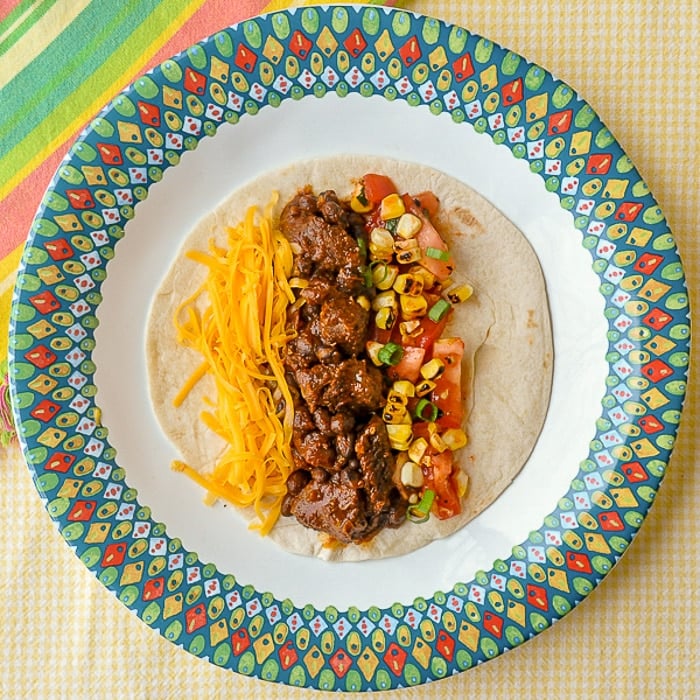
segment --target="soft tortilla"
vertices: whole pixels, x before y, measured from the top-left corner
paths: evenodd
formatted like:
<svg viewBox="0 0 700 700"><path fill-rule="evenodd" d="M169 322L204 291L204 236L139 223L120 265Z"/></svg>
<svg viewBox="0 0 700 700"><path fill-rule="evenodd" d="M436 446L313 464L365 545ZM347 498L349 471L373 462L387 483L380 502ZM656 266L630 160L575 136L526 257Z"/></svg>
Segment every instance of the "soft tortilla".
<svg viewBox="0 0 700 700"><path fill-rule="evenodd" d="M171 402L183 382L200 363L200 355L177 344L172 319L178 305L197 289L205 274L203 267L183 257L186 250L205 249L211 237L221 240L226 226L241 221L249 205L265 206L274 190L280 192L276 215L300 187L310 183L316 193L334 188L340 196L348 196L354 179L369 171L389 175L400 190L413 193L431 189L441 200L436 226L447 237L456 262L458 274L471 282L476 290L469 302L458 305L446 334L462 337L466 347L463 376L468 413L465 429L469 437L468 446L457 453L460 464L470 478L461 514L443 522L432 516L424 525L407 522L398 529L385 529L368 544L343 546L326 546L324 536L299 524L294 518L280 518L269 536L287 551L333 560L355 561L406 554L460 529L494 501L521 470L537 441L547 410L552 378L553 352L551 328L544 279L536 255L521 232L490 203L464 184L432 168L389 159L365 156L338 156L301 163L262 175L235 192L196 226L187 239L154 298L147 329L147 355L150 393L158 420L187 463L204 472L211 470L224 444L199 421L205 395L212 396L213 384L205 376L177 410ZM238 511L248 522L255 518L252 509Z"/></svg>

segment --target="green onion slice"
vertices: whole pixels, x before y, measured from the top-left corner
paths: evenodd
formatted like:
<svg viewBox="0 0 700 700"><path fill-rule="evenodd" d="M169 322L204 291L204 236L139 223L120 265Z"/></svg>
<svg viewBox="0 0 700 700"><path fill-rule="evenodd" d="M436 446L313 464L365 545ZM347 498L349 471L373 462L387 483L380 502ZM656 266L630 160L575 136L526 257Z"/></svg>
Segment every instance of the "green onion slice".
<svg viewBox="0 0 700 700"><path fill-rule="evenodd" d="M377 356L381 363L392 366L397 365L401 360L403 356L403 348L399 345L393 342L387 342L378 352Z"/></svg>
<svg viewBox="0 0 700 700"><path fill-rule="evenodd" d="M435 496L434 491L427 489L424 493L422 499L418 504L410 505L407 510L407 518L413 522L418 523L426 522L429 518L431 509Z"/></svg>
<svg viewBox="0 0 700 700"><path fill-rule="evenodd" d="M434 322L438 322L444 318L451 308L451 304L446 300L441 298L431 307L428 313L428 317Z"/></svg>
<svg viewBox="0 0 700 700"><path fill-rule="evenodd" d="M416 406L415 414L418 419L426 421L433 422L438 418L438 408L430 401L422 397Z"/></svg>
<svg viewBox="0 0 700 700"><path fill-rule="evenodd" d="M430 258L446 262L450 259L450 254L448 250L444 250L437 248L428 246L425 251L425 255Z"/></svg>
<svg viewBox="0 0 700 700"><path fill-rule="evenodd" d="M377 273L377 274L382 276L375 282L378 284L384 281L388 277L389 273L389 266L385 261L381 260L376 260L370 263L370 269L374 277L374 275L376 270L379 270L381 267L381 272Z"/></svg>

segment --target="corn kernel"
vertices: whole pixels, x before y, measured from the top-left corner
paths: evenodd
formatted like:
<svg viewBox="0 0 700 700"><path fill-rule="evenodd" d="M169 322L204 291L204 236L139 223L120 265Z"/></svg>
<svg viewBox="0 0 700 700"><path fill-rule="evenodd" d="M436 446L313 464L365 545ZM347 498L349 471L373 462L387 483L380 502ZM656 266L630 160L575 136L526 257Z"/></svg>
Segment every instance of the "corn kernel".
<svg viewBox="0 0 700 700"><path fill-rule="evenodd" d="M383 198L380 204L380 217L385 221L399 217L405 213L405 208L404 203L400 195L395 193L392 193Z"/></svg>
<svg viewBox="0 0 700 700"><path fill-rule="evenodd" d="M396 227L396 235L404 239L409 239L414 237L418 233L422 226L421 220L413 214L409 213L403 213L400 217Z"/></svg>
<svg viewBox="0 0 700 700"><path fill-rule="evenodd" d="M419 464L425 454L428 444L425 438L421 437L414 439L408 449L408 458Z"/></svg>
<svg viewBox="0 0 700 700"><path fill-rule="evenodd" d="M415 388L416 396L422 397L430 393L436 386L435 382L430 380L424 379L417 384Z"/></svg>
<svg viewBox="0 0 700 700"><path fill-rule="evenodd" d="M422 255L418 242L414 239L405 240L401 239L394 240L393 249L396 254L396 259L399 264L408 264L419 261L421 259Z"/></svg>
<svg viewBox="0 0 700 700"><path fill-rule="evenodd" d="M394 283L393 288L398 294L407 294L411 296L417 296L421 294L423 290L423 280L420 278L407 273L398 275Z"/></svg>
<svg viewBox="0 0 700 700"><path fill-rule="evenodd" d="M424 480L422 471L418 464L409 460L402 464L400 478L403 485L415 488L419 488L423 486Z"/></svg>
<svg viewBox="0 0 700 700"><path fill-rule="evenodd" d="M454 304L465 301L471 297L474 291L472 286L468 284L462 284L451 288L447 291L446 295L449 301Z"/></svg>
<svg viewBox="0 0 700 700"><path fill-rule="evenodd" d="M440 358L434 358L423 365L420 369L421 376L425 379L434 379L440 376L444 372L445 364Z"/></svg>
<svg viewBox="0 0 700 700"><path fill-rule="evenodd" d="M378 226L372 230L370 234L369 249L371 255L374 259L383 260L391 260L393 252L393 248L394 240L392 234L387 230Z"/></svg>
<svg viewBox="0 0 700 700"><path fill-rule="evenodd" d="M372 205L366 198L363 185L358 182L352 194L350 202L350 206L352 210L358 213L366 213L372 210Z"/></svg>
<svg viewBox="0 0 700 700"><path fill-rule="evenodd" d="M416 296L400 295L399 299L400 303L402 316L406 320L411 320L423 316L427 311L427 300L422 296Z"/></svg>
<svg viewBox="0 0 700 700"><path fill-rule="evenodd" d="M412 437L412 427L408 424L388 424L386 428L391 447L396 450L402 451L406 451L410 445Z"/></svg>
<svg viewBox="0 0 700 700"><path fill-rule="evenodd" d="M401 406L386 406L381 417L387 425L410 425L410 422L407 423L406 418L407 412L405 407Z"/></svg>
<svg viewBox="0 0 700 700"><path fill-rule="evenodd" d="M448 447L437 430L436 424L431 422L428 427L429 439L430 446L439 453L446 451Z"/></svg>
<svg viewBox="0 0 700 700"><path fill-rule="evenodd" d="M378 366L382 366L383 362L379 358L379 352L384 346L384 344L373 341L367 341L365 348L368 355L374 365Z"/></svg>
<svg viewBox="0 0 700 700"><path fill-rule="evenodd" d="M388 307L383 307L378 310L375 316L375 322L378 328L385 330L391 330L395 323L397 317L393 308L386 306Z"/></svg>
<svg viewBox="0 0 700 700"><path fill-rule="evenodd" d="M387 405L392 404L396 404L405 407L407 404L407 395L402 393L393 388L389 390L387 397Z"/></svg>
<svg viewBox="0 0 700 700"><path fill-rule="evenodd" d="M415 338L422 334L423 330L420 324L420 321L416 319L408 321L402 321L399 326L400 332L402 336L410 338Z"/></svg>
<svg viewBox="0 0 700 700"><path fill-rule="evenodd" d="M371 307L371 303L367 296L361 295L355 299L356 303L366 310L369 311Z"/></svg>
<svg viewBox="0 0 700 700"><path fill-rule="evenodd" d="M413 265L408 271L409 273L422 278L423 279L424 287L425 289L429 289L435 285L437 279L435 275L426 268L421 265Z"/></svg>
<svg viewBox="0 0 700 700"><path fill-rule="evenodd" d="M467 445L468 440L466 434L462 429L456 428L450 428L443 433L442 438L445 443L450 450L454 451Z"/></svg>
<svg viewBox="0 0 700 700"><path fill-rule="evenodd" d="M407 380L398 380L393 383L392 390L406 397L411 397L415 396L415 388L414 384Z"/></svg>
<svg viewBox="0 0 700 700"><path fill-rule="evenodd" d="M372 301L371 308L376 311L386 307L397 310L398 306L396 293L392 290L387 290L376 295Z"/></svg>
<svg viewBox="0 0 700 700"><path fill-rule="evenodd" d="M398 274L399 270L397 266L380 263L373 267L372 274L373 282L377 289L382 290L387 290L391 289Z"/></svg>
<svg viewBox="0 0 700 700"><path fill-rule="evenodd" d="M467 474L460 469L458 469L456 474L457 490L457 494L460 499L464 497L467 492L469 484L469 478Z"/></svg>

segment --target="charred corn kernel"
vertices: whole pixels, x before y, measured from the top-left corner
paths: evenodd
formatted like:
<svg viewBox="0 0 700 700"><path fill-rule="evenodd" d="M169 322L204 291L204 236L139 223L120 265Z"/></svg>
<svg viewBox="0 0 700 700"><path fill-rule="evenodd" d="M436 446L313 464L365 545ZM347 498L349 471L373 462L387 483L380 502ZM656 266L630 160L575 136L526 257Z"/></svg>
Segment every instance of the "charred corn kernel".
<svg viewBox="0 0 700 700"><path fill-rule="evenodd" d="M467 442L468 442L466 434L462 429L456 428L449 428L442 435L442 439L450 450L454 451L466 446Z"/></svg>
<svg viewBox="0 0 700 700"><path fill-rule="evenodd" d="M427 301L424 296L416 296L400 295L399 299L402 315L405 320L410 320L418 318L424 315L427 311Z"/></svg>
<svg viewBox="0 0 700 700"><path fill-rule="evenodd" d="M438 358L434 358L420 367L420 375L425 379L434 379L440 376L444 372L445 366L444 362Z"/></svg>
<svg viewBox="0 0 700 700"><path fill-rule="evenodd" d="M402 393L398 391L393 387L389 391L387 397L387 405L391 404L398 405L405 407L407 404L407 395Z"/></svg>
<svg viewBox="0 0 700 700"><path fill-rule="evenodd" d="M382 416L383 421L388 425L410 425L410 422L406 422L407 411L404 406L391 406L387 405L384 409Z"/></svg>
<svg viewBox="0 0 700 700"><path fill-rule="evenodd" d="M380 262L373 267L372 274L373 282L377 289L382 290L387 290L391 289L398 275L399 270L396 265L389 265L384 262ZM393 250L393 243L392 245L392 252Z"/></svg>
<svg viewBox="0 0 700 700"><path fill-rule="evenodd" d="M439 433L437 425L433 422L428 423L428 433L429 437L428 440L431 447L439 453L446 451L448 447Z"/></svg>
<svg viewBox="0 0 700 700"><path fill-rule="evenodd" d="M416 239L403 240L403 239L394 240L393 249L396 255L396 259L399 264L408 264L416 262L420 260L422 255L419 245Z"/></svg>
<svg viewBox="0 0 700 700"><path fill-rule="evenodd" d="M372 207L371 203L367 199L365 194L363 185L358 182L351 196L350 205L352 210L358 213L366 213L371 211Z"/></svg>
<svg viewBox="0 0 700 700"><path fill-rule="evenodd" d="M406 273L398 275L393 285L393 289L400 294L407 294L411 296L417 296L421 294L423 290L423 280L419 277Z"/></svg>
<svg viewBox="0 0 700 700"><path fill-rule="evenodd" d="M421 220L413 214L409 213L403 213L400 217L396 227L396 234L403 239L409 239L414 237L418 233L422 226Z"/></svg>
<svg viewBox="0 0 700 700"><path fill-rule="evenodd" d="M427 379L423 379L415 387L415 393L417 397L422 397L430 393L434 389L436 385L433 381Z"/></svg>
<svg viewBox="0 0 700 700"><path fill-rule="evenodd" d="M289 286L294 289L303 289L309 286L309 280L299 277L291 277L288 281Z"/></svg>
<svg viewBox="0 0 700 700"><path fill-rule="evenodd" d="M386 428L392 450L406 451L411 444L412 436L412 428L410 424L387 424Z"/></svg>
<svg viewBox="0 0 700 700"><path fill-rule="evenodd" d="M471 297L474 291L472 286L468 284L461 284L447 290L446 295L449 301L454 304L465 301Z"/></svg>
<svg viewBox="0 0 700 700"><path fill-rule="evenodd" d="M396 293L392 290L387 290L376 295L372 301L371 308L376 311L386 307L394 309L398 308L397 305L397 298Z"/></svg>
<svg viewBox="0 0 700 700"><path fill-rule="evenodd" d="M426 268L420 265L413 265L408 271L409 273L422 278L423 279L424 287L425 289L429 289L435 285L437 277Z"/></svg>
<svg viewBox="0 0 700 700"><path fill-rule="evenodd" d="M375 365L379 367L383 364L379 357L379 352L384 346L384 344L373 341L367 341L365 348L368 356Z"/></svg>
<svg viewBox="0 0 700 700"><path fill-rule="evenodd" d="M413 383L407 380L398 380L393 383L392 390L397 393L398 393L407 398L415 396L415 387Z"/></svg>
<svg viewBox="0 0 700 700"><path fill-rule="evenodd" d="M392 260L394 240L392 235L386 228L377 227L372 230L370 234L369 248L371 256L375 259L380 260Z"/></svg>
<svg viewBox="0 0 700 700"><path fill-rule="evenodd" d="M371 307L371 303L369 299L365 295L361 295L355 299L356 303L366 310L368 310L369 311Z"/></svg>
<svg viewBox="0 0 700 700"><path fill-rule="evenodd" d="M402 464L400 478L403 485L415 488L419 488L423 486L424 480L422 471L419 465L412 461L408 460Z"/></svg>
<svg viewBox="0 0 700 700"><path fill-rule="evenodd" d="M414 338L419 336L423 331L419 320L413 320L409 321L402 321L399 326L399 329L402 336L410 338Z"/></svg>
<svg viewBox="0 0 700 700"><path fill-rule="evenodd" d="M397 318L395 310L390 306L380 308L376 313L375 320L377 327L383 330L391 330L393 327Z"/></svg>
<svg viewBox="0 0 700 700"><path fill-rule="evenodd" d="M428 447L428 443L426 439L422 437L419 437L412 441L411 445L409 447L407 452L409 459L417 463L421 461Z"/></svg>
<svg viewBox="0 0 700 700"><path fill-rule="evenodd" d="M456 476L457 488L457 493L460 499L464 497L468 490L469 482L469 477L465 472L458 468Z"/></svg>
<svg viewBox="0 0 700 700"><path fill-rule="evenodd" d="M385 221L399 217L405 213L405 208L404 203L400 195L396 193L393 193L386 196L381 200L380 207L380 217Z"/></svg>

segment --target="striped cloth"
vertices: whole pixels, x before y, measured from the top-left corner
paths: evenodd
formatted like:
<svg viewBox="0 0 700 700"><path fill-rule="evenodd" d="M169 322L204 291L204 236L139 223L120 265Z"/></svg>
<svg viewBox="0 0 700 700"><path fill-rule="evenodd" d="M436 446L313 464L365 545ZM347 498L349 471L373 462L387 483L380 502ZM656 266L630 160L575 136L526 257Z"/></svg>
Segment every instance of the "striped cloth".
<svg viewBox="0 0 700 700"><path fill-rule="evenodd" d="M255 0L0 0L0 362L6 356L10 298L24 239L48 183L73 140L96 112L139 74L220 27L264 11L308 3ZM535 61L569 83L594 106L641 171L667 216L680 247L696 309L700 244L696 232L700 197L698 126L700 122L695 75L700 64L700 5L686 0L650 3L645 0L592 0L584 6L540 0L518 0L505 7L487 0L400 1L398 5L463 25ZM672 464L654 508L634 544L605 582L576 610L527 645L465 674L417 689L393 693L391 697L430 698L478 696L499 698L697 697L700 662L698 657L700 537L696 514L700 491L697 469L698 390L690 391ZM69 697L162 698L181 697L318 698L324 693L282 687L233 675L184 653L154 633L116 601L75 558L53 527L34 489L15 441L0 449L0 584L4 638L0 650L0 698ZM0 442L8 442L11 430L0 398Z"/></svg>

